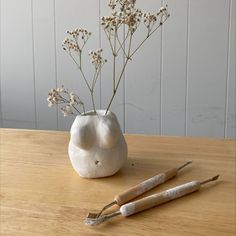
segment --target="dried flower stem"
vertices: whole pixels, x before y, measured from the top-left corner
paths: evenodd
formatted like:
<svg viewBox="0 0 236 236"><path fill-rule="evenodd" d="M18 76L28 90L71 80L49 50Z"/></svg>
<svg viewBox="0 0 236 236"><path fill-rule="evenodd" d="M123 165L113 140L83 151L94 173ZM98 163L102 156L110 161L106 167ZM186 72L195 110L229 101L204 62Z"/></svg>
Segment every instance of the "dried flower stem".
<svg viewBox="0 0 236 236"><path fill-rule="evenodd" d="M115 87L115 91L114 89L113 94L106 110L105 114L107 114L108 111L113 101L115 95L119 86L121 80L124 73L124 72L129 60L131 59L130 55L131 45L133 35L131 32L130 37L128 49L128 54L127 52L128 56L127 55L126 60L121 72L117 83Z"/></svg>
<svg viewBox="0 0 236 236"><path fill-rule="evenodd" d="M104 31L106 36L109 42L109 44L111 48L112 52L114 51L112 43L111 44L111 40L110 33L109 35L105 29Z"/></svg>
<svg viewBox="0 0 236 236"><path fill-rule="evenodd" d="M48 100L48 106L51 107L54 105L59 105L63 104L66 106L61 107L61 110L64 115L65 116L73 114L75 114L73 110L74 110L78 113L81 114L81 111L75 106L79 105L82 105L83 109L84 113L85 111L85 109L84 104L79 97L79 96L73 93L69 93L63 86L55 89L51 89L48 95L47 102ZM69 98L64 97L63 94L67 96Z"/></svg>
<svg viewBox="0 0 236 236"><path fill-rule="evenodd" d="M125 43L128 38L129 34L129 32L128 30L124 40L122 41L124 42L121 42L118 35L117 36L117 40L120 46L117 51L117 55L119 52L121 48L124 54L126 58L127 57L128 57L125 51L124 47Z"/></svg>
<svg viewBox="0 0 236 236"><path fill-rule="evenodd" d="M61 96L59 96L63 99L64 103L70 103L70 101L65 98ZM70 105L80 114L82 114L74 105ZM83 104L83 109L85 112L84 106ZM63 103L63 102L62 101L62 103Z"/></svg>
<svg viewBox="0 0 236 236"><path fill-rule="evenodd" d="M86 85L90 92L91 92L91 89L89 84L83 71L81 64L82 64L81 59L81 53L80 55L79 59L80 57L79 64L77 62L74 58L70 52L67 52L68 54L72 59L77 66L77 67L80 71L83 78L86 84Z"/></svg>
<svg viewBox="0 0 236 236"><path fill-rule="evenodd" d="M109 43L112 54L112 65L113 69L112 76L112 87L113 93L107 107L105 114L106 114L110 108L116 94L127 65L130 60L132 60L133 55L139 50L149 37L166 21L169 16L166 6L161 7L158 12L153 14L144 12L136 8L135 7L136 0L109 0L108 6L111 8L111 16L103 16L101 19L101 24ZM91 82L87 78L83 69L82 60L82 56L83 50L92 33L87 30L82 28L77 28L71 31L67 31L68 35L63 42L63 48L71 58L76 65L80 72L88 90L91 96L92 103L94 114L97 114L95 105L94 94L96 83L101 72L101 70L106 61L101 55L102 51L100 48L94 51L90 51L89 55L91 58L91 62L95 68L95 70ZM72 114L75 114L74 111L85 116L85 109L84 104L76 94L70 93L62 86L61 88L51 89L47 98L49 107L53 106L55 104L67 104L61 110L65 116ZM133 37L141 23L146 27L146 34L144 38L133 50L131 46ZM124 60L119 76L116 68L117 64L117 58L120 54L118 53L121 52ZM75 106L82 105L83 109L83 113ZM122 39L119 36L120 31L124 33ZM66 98L61 95L66 93Z"/></svg>
<svg viewBox="0 0 236 236"><path fill-rule="evenodd" d="M125 70L126 67L129 60L132 60L132 56L138 51L150 36L168 19L169 15L164 7L163 6L157 14L158 15L151 15L150 13L146 14L147 13L143 14L140 10L135 10L135 9L131 7L132 8L127 8L128 12L130 9L130 13L124 13L131 18L126 18L124 22L128 25L128 28L127 33L123 41L124 42L121 42L117 33L117 31L120 26L121 25L113 25L114 35L111 34L111 29L113 28L108 28L109 30L109 34L108 31L105 26L104 30L107 36L113 55L113 94L110 100L105 114L107 114L108 110L109 110L114 98ZM133 36L140 24L140 18L137 18L144 14L145 19L144 24L146 25L147 29L147 35L135 49L131 52L131 43ZM126 59L117 82L116 84L115 75L115 65L116 57L121 48L123 52ZM124 47L125 43L128 38L130 39L127 54ZM157 18L161 13L161 17L160 22L156 28L154 28L155 23L157 20ZM108 21L107 25L108 24L110 24L111 18L107 17L106 19L106 17L102 19L104 22ZM117 52L116 49L116 40L119 44L119 46ZM114 42L112 46L111 36L115 37L114 38ZM132 18L132 17L137 17L133 23ZM165 17L163 21L163 19L164 15ZM116 13L113 14L116 15Z"/></svg>
<svg viewBox="0 0 236 236"><path fill-rule="evenodd" d="M116 78L116 59L117 55L116 50L116 46L117 32L117 28L115 28L114 44L113 59L113 93L115 90L116 80L115 76Z"/></svg>
<svg viewBox="0 0 236 236"><path fill-rule="evenodd" d="M94 86L96 85L91 86L93 87L91 88L88 82L88 80L87 80L82 68L82 52L79 53L79 65L78 63L74 58L70 52L67 52L68 54L72 59L77 66L78 69L80 70L82 77L83 78L90 93L92 101L93 109L95 114L97 114L94 100Z"/></svg>
<svg viewBox="0 0 236 236"><path fill-rule="evenodd" d="M158 28L163 25L163 23L169 18L165 18L165 20L163 22L159 23L159 24L153 31L148 33L147 37L143 40L135 50L131 53L130 57L132 57L140 48L145 42Z"/></svg>

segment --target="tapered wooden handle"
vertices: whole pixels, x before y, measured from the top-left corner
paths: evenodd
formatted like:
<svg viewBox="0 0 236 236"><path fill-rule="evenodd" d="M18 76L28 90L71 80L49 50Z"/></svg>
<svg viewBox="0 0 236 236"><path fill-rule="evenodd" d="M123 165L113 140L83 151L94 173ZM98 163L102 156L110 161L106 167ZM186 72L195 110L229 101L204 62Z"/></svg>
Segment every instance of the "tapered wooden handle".
<svg viewBox="0 0 236 236"><path fill-rule="evenodd" d="M198 181L194 181L187 183L170 189L160 193L152 195L136 201L130 203L124 204L126 205L121 206L120 211L123 216L129 216L136 213L153 207L180 197L193 192L199 190L201 183Z"/></svg>
<svg viewBox="0 0 236 236"><path fill-rule="evenodd" d="M153 188L165 182L171 178L177 175L178 170L177 168L173 168L165 172L152 177L150 179L146 180L139 184L116 196L114 200L116 201L119 206L120 206L137 197L138 196L142 195L143 193L148 191Z"/></svg>

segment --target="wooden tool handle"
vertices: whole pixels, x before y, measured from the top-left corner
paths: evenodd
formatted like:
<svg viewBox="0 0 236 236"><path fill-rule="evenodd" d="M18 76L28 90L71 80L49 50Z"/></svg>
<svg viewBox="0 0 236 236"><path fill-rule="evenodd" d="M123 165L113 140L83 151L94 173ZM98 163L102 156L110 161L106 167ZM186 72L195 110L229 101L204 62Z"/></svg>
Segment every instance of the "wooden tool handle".
<svg viewBox="0 0 236 236"><path fill-rule="evenodd" d="M129 201L141 195L145 192L165 182L171 178L177 175L178 170L177 168L173 168L169 170L163 173L162 173L150 178L151 179L146 180L139 184L116 196L114 200L116 201L119 206L120 206Z"/></svg>
<svg viewBox="0 0 236 236"><path fill-rule="evenodd" d="M187 183L170 189L160 193L152 195L136 201L130 203L124 204L126 205L121 206L120 211L123 216L129 216L136 213L153 207L180 197L193 192L199 190L201 183L198 181L194 181Z"/></svg>

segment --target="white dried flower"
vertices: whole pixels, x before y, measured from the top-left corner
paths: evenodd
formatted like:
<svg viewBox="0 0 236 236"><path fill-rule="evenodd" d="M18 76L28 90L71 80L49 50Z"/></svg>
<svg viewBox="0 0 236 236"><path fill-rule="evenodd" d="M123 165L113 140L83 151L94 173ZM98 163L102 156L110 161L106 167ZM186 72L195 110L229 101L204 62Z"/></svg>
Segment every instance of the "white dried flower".
<svg viewBox="0 0 236 236"><path fill-rule="evenodd" d="M48 102L48 107L50 107L50 108L54 105L53 102L49 101Z"/></svg>
<svg viewBox="0 0 236 236"><path fill-rule="evenodd" d="M106 64L107 60L102 58L101 53L102 53L102 49L100 48L99 48L94 51L90 51L89 54L90 58L91 56L91 60L90 62L95 65L96 68L103 66L105 62Z"/></svg>
<svg viewBox="0 0 236 236"><path fill-rule="evenodd" d="M72 92L70 93L62 86L60 87L53 89L51 89L48 95L49 95L47 98L48 103L48 107L52 107L53 105L60 104L66 104L66 106L62 107L61 110L64 115L65 116L73 114L76 114L72 111L74 110L80 114L82 113L76 108L76 106L81 105L83 106L83 113L84 111L84 104L76 94Z"/></svg>
<svg viewBox="0 0 236 236"><path fill-rule="evenodd" d="M59 88L55 89L51 89L49 93L47 99L49 108L50 107L51 107L55 104L57 104L60 100L60 98L61 100L60 95L58 91Z"/></svg>
<svg viewBox="0 0 236 236"><path fill-rule="evenodd" d="M160 8L158 14L157 12L157 17L159 14L161 19L160 20L160 24L163 24L163 21L167 19L170 15L168 12L167 8L167 4L164 8L164 6Z"/></svg>
<svg viewBox="0 0 236 236"><path fill-rule="evenodd" d="M61 107L61 112L62 112L64 116L66 116L74 114L70 105L66 105L65 107Z"/></svg>
<svg viewBox="0 0 236 236"><path fill-rule="evenodd" d="M75 94L72 92L69 94L69 99L70 103L68 103L72 106L73 105L78 105L80 102L79 97Z"/></svg>
<svg viewBox="0 0 236 236"><path fill-rule="evenodd" d="M116 5L116 2L118 2L114 0L110 0L108 4L108 5L111 9L115 9Z"/></svg>
<svg viewBox="0 0 236 236"><path fill-rule="evenodd" d="M147 22L149 24L153 22L156 22L157 20L157 16L153 14L147 13L145 13L144 16L144 22L146 23Z"/></svg>
<svg viewBox="0 0 236 236"><path fill-rule="evenodd" d="M111 16L103 16L101 19L101 24L104 28L105 29L111 30L113 31L119 27L119 26L122 22L119 16L115 15Z"/></svg>
<svg viewBox="0 0 236 236"><path fill-rule="evenodd" d="M64 50L68 51L69 52L73 51L80 52L91 35L91 31L90 33L87 29L79 28L77 28L71 31L67 31L67 33L69 36L65 38L62 45Z"/></svg>

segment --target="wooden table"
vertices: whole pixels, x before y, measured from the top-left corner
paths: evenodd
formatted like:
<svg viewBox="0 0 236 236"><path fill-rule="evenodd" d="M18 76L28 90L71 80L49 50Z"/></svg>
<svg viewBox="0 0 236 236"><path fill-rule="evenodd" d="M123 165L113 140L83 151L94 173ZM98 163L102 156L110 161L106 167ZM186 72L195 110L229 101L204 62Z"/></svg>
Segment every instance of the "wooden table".
<svg viewBox="0 0 236 236"><path fill-rule="evenodd" d="M219 236L235 235L236 231L235 226L236 219L235 212L235 165L236 161L235 140L225 140L201 138L125 135L129 148L129 158L124 168L113 177L98 179L82 179L73 170L67 155L67 146L69 138L69 132L38 131L1 129L0 133L1 145L1 193L0 198L1 202L0 235L8 236L61 235L96 235L156 235L160 236L173 235L189 236L194 235ZM201 191L130 217L124 218L120 216L96 227L91 227L84 225L84 219L89 211L98 211L104 205L110 202L115 195L147 178L170 168L180 165L189 159L193 160L193 164L185 169L175 178L163 185L149 192L148 195L194 179L202 180L219 173L221 176L219 181L203 187Z"/></svg>

